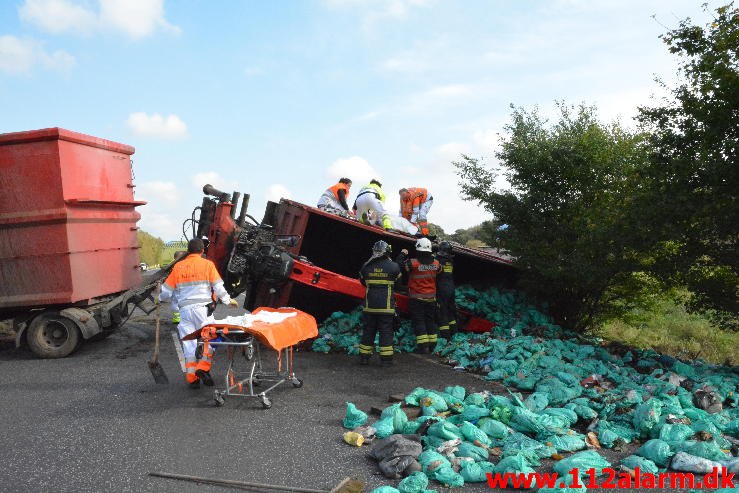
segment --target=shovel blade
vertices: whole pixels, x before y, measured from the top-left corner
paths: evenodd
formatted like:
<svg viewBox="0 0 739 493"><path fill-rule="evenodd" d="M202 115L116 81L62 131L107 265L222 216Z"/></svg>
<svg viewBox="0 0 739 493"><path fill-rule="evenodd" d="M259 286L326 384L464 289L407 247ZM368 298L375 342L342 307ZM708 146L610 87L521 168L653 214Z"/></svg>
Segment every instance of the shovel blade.
<svg viewBox="0 0 739 493"><path fill-rule="evenodd" d="M148 365L153 377L156 384L165 384L163 385L169 384L168 379L164 370L160 363L157 361L153 362L149 360Z"/></svg>

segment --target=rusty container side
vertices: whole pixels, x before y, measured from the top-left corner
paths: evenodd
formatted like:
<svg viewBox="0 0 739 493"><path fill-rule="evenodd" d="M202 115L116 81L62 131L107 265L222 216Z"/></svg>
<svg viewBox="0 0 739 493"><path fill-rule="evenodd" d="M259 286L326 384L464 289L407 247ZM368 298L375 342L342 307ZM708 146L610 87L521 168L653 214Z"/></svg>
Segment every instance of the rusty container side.
<svg viewBox="0 0 739 493"><path fill-rule="evenodd" d="M126 290L140 283L136 223L140 216L133 208L143 203L134 201L130 156L135 151L132 147L57 128L0 135L0 234L0 310L6 311L14 308L75 303Z"/></svg>
<svg viewBox="0 0 739 493"><path fill-rule="evenodd" d="M300 203L283 199L276 208L276 232L280 234L301 235L299 242L290 253L302 255L316 265L339 274L355 278L364 262L370 257L372 245L379 240L385 240L392 246L394 258L404 248L413 253L416 238L403 234L385 231L380 228L364 225L352 220L340 217ZM485 251L455 245L455 280L457 285L470 284L481 288L490 286L513 287L518 279L518 271L509 260ZM283 292L281 298L276 302L276 306L292 306L305 309L319 318L324 317L337 310L350 310L358 305L357 300L341 295L329 293L294 283L291 288Z"/></svg>

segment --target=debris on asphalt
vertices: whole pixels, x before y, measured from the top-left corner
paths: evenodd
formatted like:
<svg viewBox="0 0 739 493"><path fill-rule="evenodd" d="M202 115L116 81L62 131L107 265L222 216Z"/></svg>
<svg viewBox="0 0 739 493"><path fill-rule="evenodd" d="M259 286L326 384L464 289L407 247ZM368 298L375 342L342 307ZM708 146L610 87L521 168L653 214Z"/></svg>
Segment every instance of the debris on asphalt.
<svg viewBox="0 0 739 493"><path fill-rule="evenodd" d="M353 429L366 424L368 417L366 413L356 408L356 407L353 403L347 402L346 405L347 406L346 415L343 421L343 426L348 429L353 430Z"/></svg>
<svg viewBox="0 0 739 493"><path fill-rule="evenodd" d="M364 444L365 438L362 434L355 432L351 431L344 433L343 438L346 443L355 446L360 447Z"/></svg>
<svg viewBox="0 0 739 493"><path fill-rule="evenodd" d="M612 352L598 340L584 338L554 325L548 317L527 303L522 295L493 288L481 292L465 286L457 289L457 306L496 323L491 333L457 333L449 340L440 338L433 352L451 367L462 367L486 380L499 382L513 391L507 397L486 392L471 393L458 385L439 390L417 388L404 397L404 405L419 408L421 417L409 420L399 402L384 409L375 426L379 438L412 433L422 433L423 453L417 458L428 478L450 486L478 480L488 472L531 472L543 458L563 458L554 466L569 467L574 461L584 469L610 467L599 453L599 447L621 451L630 442L641 446L621 463L624 468L649 470L669 467L672 461L679 467L690 467L688 457L732 465L738 453L739 425L739 368L709 364L702 360L687 362L649 350L617 348ZM344 351L355 355L361 329L361 311L334 314L320 327L320 337L313 343L314 351ZM396 338L401 351L411 351L415 346L409 325L404 321Z"/></svg>

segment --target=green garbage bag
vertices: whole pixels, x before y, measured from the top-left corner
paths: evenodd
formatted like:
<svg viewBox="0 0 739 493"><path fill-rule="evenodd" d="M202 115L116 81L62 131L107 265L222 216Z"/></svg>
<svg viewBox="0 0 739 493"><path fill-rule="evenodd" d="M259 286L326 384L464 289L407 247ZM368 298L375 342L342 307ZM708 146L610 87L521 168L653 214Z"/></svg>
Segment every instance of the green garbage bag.
<svg viewBox="0 0 739 493"><path fill-rule="evenodd" d="M630 455L622 460L621 463L628 468L633 470L638 467L642 473L658 474L658 468L656 464L652 461L646 458L635 455Z"/></svg>
<svg viewBox="0 0 739 493"><path fill-rule="evenodd" d="M419 400L429 391L421 387L417 387L410 393L405 397L406 404L414 406L420 406Z"/></svg>
<svg viewBox="0 0 739 493"><path fill-rule="evenodd" d="M457 438L461 438L462 436L460 429L446 420L444 421L439 421L431 425L428 429L427 434L441 438L445 440L451 440Z"/></svg>
<svg viewBox="0 0 739 493"><path fill-rule="evenodd" d="M545 431L546 427L542 424L541 420L544 415L538 415L525 408L515 407L509 424L514 430L525 433L539 434Z"/></svg>
<svg viewBox="0 0 739 493"><path fill-rule="evenodd" d="M377 430L375 435L379 438L386 438L394 433L394 422L392 416L388 416L379 420L371 425Z"/></svg>
<svg viewBox="0 0 739 493"><path fill-rule="evenodd" d="M588 420L591 420L599 416L595 410L588 406L580 404L569 403L565 405L565 408L574 411L578 417Z"/></svg>
<svg viewBox="0 0 739 493"><path fill-rule="evenodd" d="M566 408L545 408L542 412L547 415L560 417L564 419L569 423L569 428L577 422L579 418L577 414L573 410Z"/></svg>
<svg viewBox="0 0 739 493"><path fill-rule="evenodd" d="M669 444L659 439L651 439L642 445L635 453L635 454L648 459L652 461L659 466L666 467L671 456L674 455L671 451Z"/></svg>
<svg viewBox="0 0 739 493"><path fill-rule="evenodd" d="M397 489L393 487L389 486L381 486L371 491L371 493L399 493L401 492Z"/></svg>
<svg viewBox="0 0 739 493"><path fill-rule="evenodd" d="M549 404L549 400L546 393L541 392L533 392L524 402L524 403L528 409L534 412L540 412L547 408Z"/></svg>
<svg viewBox="0 0 739 493"><path fill-rule="evenodd" d="M466 461L461 464L460 476L461 475L466 483L481 482L487 481L487 473L493 474L495 467L492 463L485 461L478 462Z"/></svg>
<svg viewBox="0 0 739 493"><path fill-rule="evenodd" d="M670 424L666 423L661 427L658 438L666 442L672 447L683 442L696 433L690 426L683 424Z"/></svg>
<svg viewBox="0 0 739 493"><path fill-rule="evenodd" d="M497 405L490 408L490 417L502 423L508 424L510 422L512 415L512 407L502 406L497 406Z"/></svg>
<svg viewBox="0 0 739 493"><path fill-rule="evenodd" d="M493 407L497 407L512 408L513 404L507 397L498 395L490 395L488 401L488 407L492 409Z"/></svg>
<svg viewBox="0 0 739 493"><path fill-rule="evenodd" d="M458 415L453 415L445 419L447 420L445 421L456 426L459 426L465 421L464 416L460 415L462 414L456 414Z"/></svg>
<svg viewBox="0 0 739 493"><path fill-rule="evenodd" d="M466 390L461 386L449 386L444 389L444 392L449 394L460 400L464 400L466 395Z"/></svg>
<svg viewBox="0 0 739 493"><path fill-rule="evenodd" d="M438 467L445 464L450 465L449 460L444 456L434 450L430 450L426 449L419 456L417 460L422 465L423 471L428 475L430 471L432 471Z"/></svg>
<svg viewBox="0 0 739 493"><path fill-rule="evenodd" d="M508 429L506 425L501 422L491 418L482 418L478 423L478 428L490 437L490 438L501 439L506 437L508 433Z"/></svg>
<svg viewBox="0 0 739 493"><path fill-rule="evenodd" d="M402 432L404 434L415 434L421 426L421 423L414 421L408 421L405 425Z"/></svg>
<svg viewBox="0 0 739 493"><path fill-rule="evenodd" d="M504 458L505 457L521 454L526 458L529 465L536 466L540 465L539 459L550 457L558 451L554 448L520 433L516 432L509 435L497 444L502 448Z"/></svg>
<svg viewBox="0 0 739 493"><path fill-rule="evenodd" d="M434 479L447 486L454 487L460 487L464 485L464 480L462 476L454 471L450 465L446 464L440 466L432 471L429 476Z"/></svg>
<svg viewBox="0 0 739 493"><path fill-rule="evenodd" d="M392 419L394 433L403 433L404 428L408 420L407 416L401 408L401 403L396 403L384 409L381 414L381 419L390 418Z"/></svg>
<svg viewBox="0 0 739 493"><path fill-rule="evenodd" d="M636 407L633 418L633 427L644 436L658 423L661 413L662 403L654 397Z"/></svg>
<svg viewBox="0 0 739 493"><path fill-rule="evenodd" d="M588 447L584 439L574 435L564 435L560 436L554 435L541 441L545 443L551 443L554 448L559 452L574 452L586 449Z"/></svg>
<svg viewBox="0 0 739 493"><path fill-rule="evenodd" d="M426 488L429 482L428 477L422 472L413 472L399 483L398 487L399 493L422 493Z"/></svg>
<svg viewBox="0 0 739 493"><path fill-rule="evenodd" d="M482 406L481 407L485 405L485 399L480 393L474 393L467 396L464 400L464 405Z"/></svg>
<svg viewBox="0 0 739 493"><path fill-rule="evenodd" d="M454 453L456 457L467 457L471 458L476 461L484 461L488 459L489 455L488 451L484 448L478 447L471 443L464 441L458 446L458 450Z"/></svg>
<svg viewBox="0 0 739 493"><path fill-rule="evenodd" d="M515 455L503 458L495 467L494 472L496 474L528 474L536 472L529 466L525 457L520 454Z"/></svg>
<svg viewBox="0 0 739 493"><path fill-rule="evenodd" d="M461 415L465 421L469 421L473 422L483 417L490 416L491 411L485 407L472 405L467 405Z"/></svg>
<svg viewBox="0 0 739 493"><path fill-rule="evenodd" d="M461 412L464 408L464 402L453 395L445 392L436 394L443 398L447 405L448 409L449 409L455 412Z"/></svg>
<svg viewBox="0 0 739 493"><path fill-rule="evenodd" d="M463 437L468 441L472 443L479 441L482 445L486 446L490 446L491 442L487 434L471 423L465 420L460 427L460 431Z"/></svg>
<svg viewBox="0 0 739 493"><path fill-rule="evenodd" d="M686 453L714 461L725 460L728 458L727 456L714 441L708 441L706 442L698 441L693 444L681 449Z"/></svg>
<svg viewBox="0 0 739 493"><path fill-rule="evenodd" d="M420 407L431 407L436 412L445 412L448 408L446 401L440 395L435 392L430 391L426 391L424 395L420 397L419 402Z"/></svg>
<svg viewBox="0 0 739 493"><path fill-rule="evenodd" d="M737 419L730 422L725 426L724 433L735 438L739 438L739 419Z"/></svg>
<svg viewBox="0 0 739 493"><path fill-rule="evenodd" d="M610 468L611 464L599 454L592 450L588 450L576 453L554 464L554 471L561 476L568 475L570 470L577 469L580 471L587 471L593 467L597 475L601 475L604 468Z"/></svg>
<svg viewBox="0 0 739 493"><path fill-rule="evenodd" d="M447 440L431 435L426 435L421 437L421 440L425 448L429 447L435 450L442 445Z"/></svg>
<svg viewBox="0 0 739 493"><path fill-rule="evenodd" d="M359 426L363 426L367 422L368 416L366 413L356 408L356 406L352 403L346 401L346 415L343 421L343 426L348 429L353 429Z"/></svg>

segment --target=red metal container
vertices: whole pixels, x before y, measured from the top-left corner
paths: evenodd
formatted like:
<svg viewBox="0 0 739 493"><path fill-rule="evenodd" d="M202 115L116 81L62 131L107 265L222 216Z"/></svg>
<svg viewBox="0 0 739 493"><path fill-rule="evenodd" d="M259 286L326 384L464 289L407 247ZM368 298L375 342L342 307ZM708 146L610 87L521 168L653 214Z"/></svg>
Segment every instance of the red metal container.
<svg viewBox="0 0 739 493"><path fill-rule="evenodd" d="M57 128L33 131L0 134L0 312L9 312L16 308L76 303L82 305L94 298L124 291L139 284L141 280L135 224L141 216L133 208L146 202L134 201L130 155L134 153L133 147Z"/></svg>

